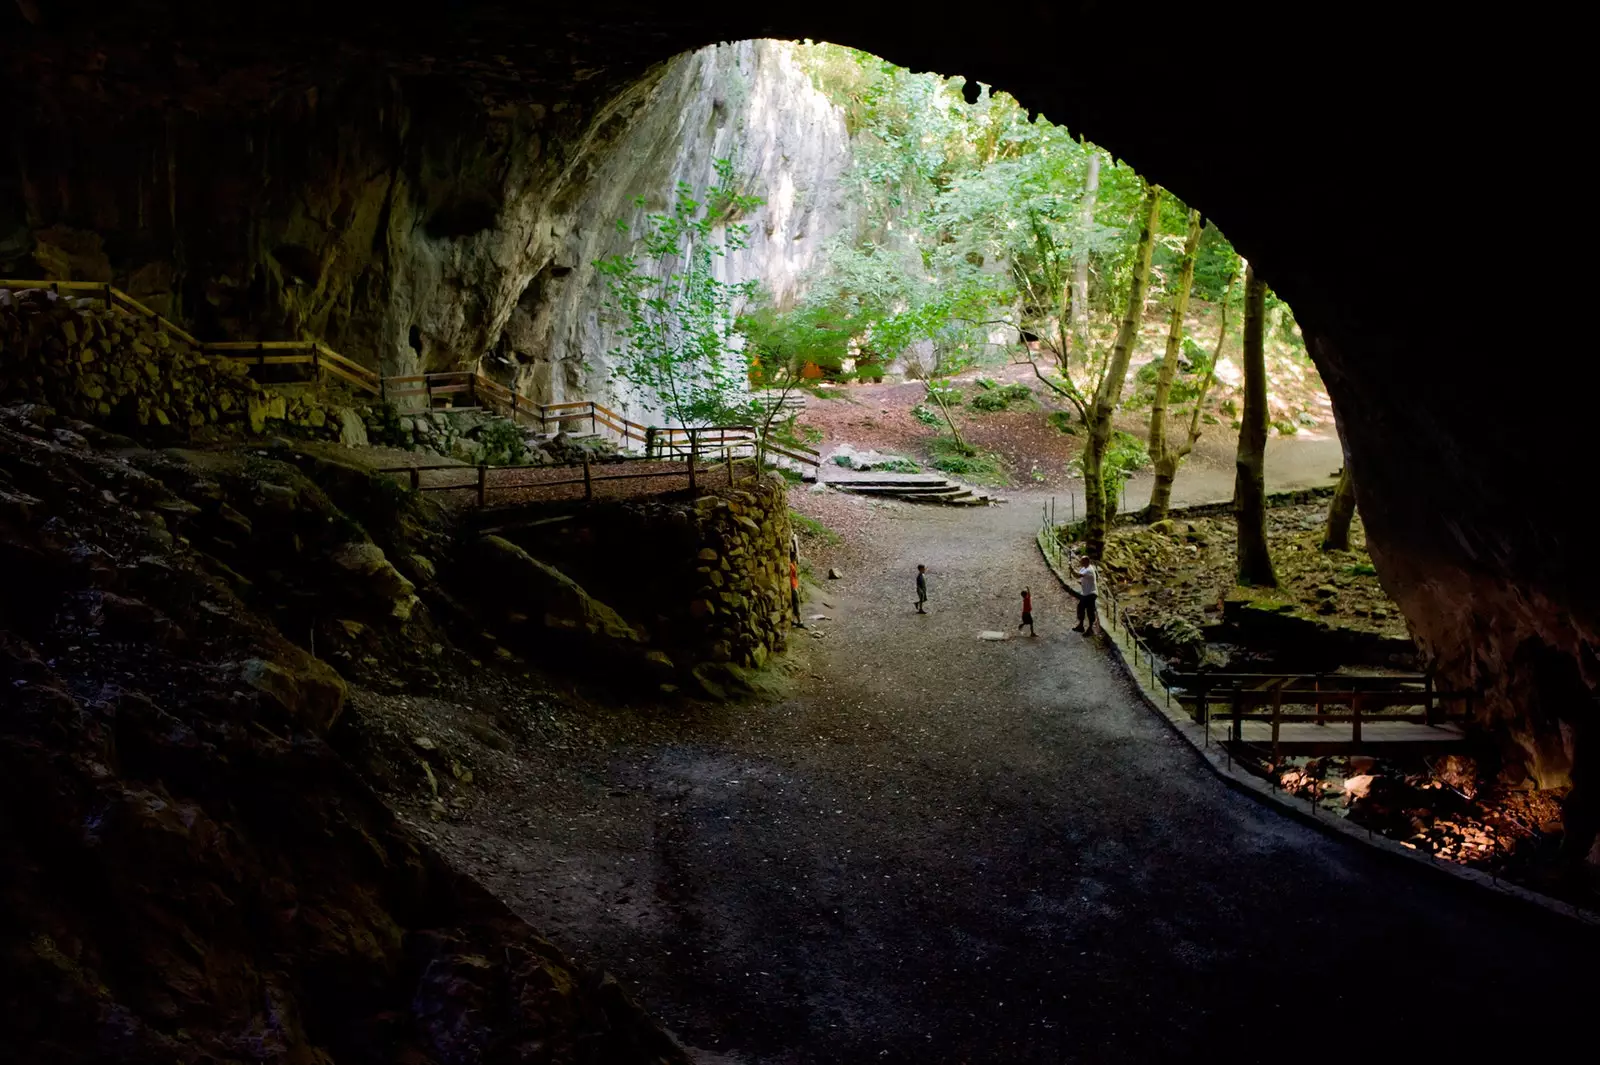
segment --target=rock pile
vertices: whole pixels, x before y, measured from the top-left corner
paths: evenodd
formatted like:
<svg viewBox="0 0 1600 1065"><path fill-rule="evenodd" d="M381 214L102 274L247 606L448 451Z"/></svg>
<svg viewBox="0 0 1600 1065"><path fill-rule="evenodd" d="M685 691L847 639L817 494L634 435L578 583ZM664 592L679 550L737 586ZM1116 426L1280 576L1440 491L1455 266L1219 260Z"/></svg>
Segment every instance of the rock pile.
<svg viewBox="0 0 1600 1065"><path fill-rule="evenodd" d="M540 436L514 421L481 409L443 410L405 414L373 407L365 416L368 435L388 445L430 452L471 464L556 466L580 464L586 456L593 463L623 461L613 444L597 437L575 438L561 431L550 437Z"/></svg>
<svg viewBox="0 0 1600 1065"><path fill-rule="evenodd" d="M72 416L139 437L171 442L205 435L274 432L310 439L338 440L349 432L351 416L310 396L291 397L262 387L248 376L244 365L231 359L210 359L148 320L106 309L98 300L66 298L48 290L0 290L0 401L41 402Z"/></svg>

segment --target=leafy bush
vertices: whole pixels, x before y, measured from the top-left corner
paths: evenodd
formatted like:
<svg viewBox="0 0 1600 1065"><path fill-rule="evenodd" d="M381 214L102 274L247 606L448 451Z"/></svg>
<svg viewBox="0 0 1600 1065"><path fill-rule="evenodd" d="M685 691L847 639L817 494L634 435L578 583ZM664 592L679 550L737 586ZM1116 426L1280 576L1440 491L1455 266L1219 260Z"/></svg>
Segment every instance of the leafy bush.
<svg viewBox="0 0 1600 1065"><path fill-rule="evenodd" d="M1024 402L1032 399L1032 392L1025 384L1016 383L1000 387L994 387L973 397L970 405L975 410L987 412L995 412L1008 409L1013 403Z"/></svg>
<svg viewBox="0 0 1600 1065"><path fill-rule="evenodd" d="M1284 420L1279 420L1271 423L1273 429L1281 435L1287 436L1296 434L1298 431L1298 426L1292 422Z"/></svg>
<svg viewBox="0 0 1600 1065"><path fill-rule="evenodd" d="M478 433L478 439L484 448L484 463L488 465L515 465L523 462L527 455L524 438L518 427L508 420L496 420L485 425Z"/></svg>
<svg viewBox="0 0 1600 1065"><path fill-rule="evenodd" d="M1343 573L1348 576L1376 576L1376 572L1375 567L1368 563L1357 563L1343 567Z"/></svg>
<svg viewBox="0 0 1600 1065"><path fill-rule="evenodd" d="M912 410L913 417L922 424L929 426L939 426L943 420L939 413L931 409L924 404L918 404Z"/></svg>
<svg viewBox="0 0 1600 1065"><path fill-rule="evenodd" d="M986 377L978 377L975 382L979 387L986 390L990 390L997 387L997 383L994 379Z"/></svg>
<svg viewBox="0 0 1600 1065"><path fill-rule="evenodd" d="M1073 412L1064 410L1050 412L1047 418L1048 424L1067 435L1078 435L1079 427Z"/></svg>
<svg viewBox="0 0 1600 1065"><path fill-rule="evenodd" d="M976 480L999 482L1005 479L999 462L991 455L985 454L970 445L961 445L948 435L935 438L930 447L933 467L941 471Z"/></svg>
<svg viewBox="0 0 1600 1065"><path fill-rule="evenodd" d="M883 471L909 473L916 473L921 472L921 467L916 463L906 458L892 458L877 464L876 468Z"/></svg>
<svg viewBox="0 0 1600 1065"><path fill-rule="evenodd" d="M1131 473L1149 465L1151 460L1144 440L1119 430L1114 432L1113 439L1106 455L1102 475L1106 499L1114 505L1119 502L1122 488Z"/></svg>

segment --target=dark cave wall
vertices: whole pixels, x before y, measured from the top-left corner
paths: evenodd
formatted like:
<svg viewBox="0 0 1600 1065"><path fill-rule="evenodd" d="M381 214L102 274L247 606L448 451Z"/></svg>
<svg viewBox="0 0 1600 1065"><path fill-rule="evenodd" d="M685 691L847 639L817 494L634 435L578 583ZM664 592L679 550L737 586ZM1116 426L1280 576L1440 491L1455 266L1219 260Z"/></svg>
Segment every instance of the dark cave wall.
<svg viewBox="0 0 1600 1065"><path fill-rule="evenodd" d="M112 281L156 309L191 323L202 338L285 339L312 333L359 361L397 373L471 366L497 336L527 280L555 251L549 218L580 193L587 170L629 123L654 80L649 74L612 93L605 85L574 101L486 101L456 80L357 68L329 80L294 81L259 106L200 110L147 99L107 110L95 107L97 93L37 91L34 112L14 128L0 185L0 276Z"/></svg>
<svg viewBox="0 0 1600 1065"><path fill-rule="evenodd" d="M494 193L524 180L515 163L537 139L545 179L580 154L597 109L672 55L719 40L807 36L861 47L900 64L985 80L1100 143L1206 212L1294 308L1335 403L1378 570L1448 685L1473 685L1508 746L1540 784L1565 783L1581 727L1594 720L1600 579L1589 523L1569 484L1592 452L1585 406L1600 380L1593 358L1517 348L1573 253L1552 247L1555 226L1511 224L1516 236L1486 248L1483 230L1462 224L1500 201L1496 173L1517 167L1511 132L1545 175L1582 175L1562 75L1561 39L1533 15L1445 24L1434 13L1355 4L1294 14L1244 2L1114 48L1154 13L1105 4L1013 5L1008 17L917 19L898 9L832 3L776 8L714 1L672 10L606 0L571 8L468 0L447 10L352 0L232 10L138 0L65 6L39 0L5 9L0 49L21 128L0 182L0 263L14 261L18 196L57 206L42 214L148 248L149 261L179 263L179 297L227 326L240 305L278 314L277 328L320 327L333 340L367 330L395 348L419 321L419 345L467 344L503 275L490 253L481 272L460 272L428 317L409 306L372 326L371 271L395 271L399 233L419 243L423 274L485 236L415 237L443 201L421 202L419 168L435 166L458 227L486 217ZM142 96L153 114L195 131L175 172L209 176L210 192L178 185L176 213L162 179L163 127L155 117L96 163L94 146L123 120L71 103ZM297 115L272 167L237 135L268 114ZM294 294L287 273L313 274L326 255L349 264L331 291ZM1057 41L1069 63L1033 62L1019 41ZM202 257L199 232L229 248ZM211 141L237 164L210 165ZM407 112L384 107L402 89ZM258 303L237 295L263 285Z"/></svg>

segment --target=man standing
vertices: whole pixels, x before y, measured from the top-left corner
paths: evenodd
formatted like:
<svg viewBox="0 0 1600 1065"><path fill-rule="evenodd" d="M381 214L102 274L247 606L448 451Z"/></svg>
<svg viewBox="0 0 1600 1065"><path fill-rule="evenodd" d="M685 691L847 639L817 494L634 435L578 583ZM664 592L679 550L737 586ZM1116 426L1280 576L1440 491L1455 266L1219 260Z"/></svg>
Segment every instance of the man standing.
<svg viewBox="0 0 1600 1065"><path fill-rule="evenodd" d="M919 563L917 567L916 586L917 593L916 612L920 614L927 614L924 605L927 600L927 590L925 572L926 566Z"/></svg>
<svg viewBox="0 0 1600 1065"><path fill-rule="evenodd" d="M1073 629L1087 637L1091 635L1097 623L1096 603L1097 595L1097 574L1092 560L1085 556L1079 556L1079 567L1076 571L1080 579L1081 588L1078 605L1078 625Z"/></svg>

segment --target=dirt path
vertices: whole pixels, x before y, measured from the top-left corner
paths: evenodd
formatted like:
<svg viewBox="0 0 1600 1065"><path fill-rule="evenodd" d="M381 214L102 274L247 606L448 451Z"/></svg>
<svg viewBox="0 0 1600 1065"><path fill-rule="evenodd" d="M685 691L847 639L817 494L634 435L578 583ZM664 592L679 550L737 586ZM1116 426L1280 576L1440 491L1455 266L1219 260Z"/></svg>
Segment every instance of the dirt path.
<svg viewBox="0 0 1600 1065"><path fill-rule="evenodd" d="M1593 939L1547 917L1481 898L1325 837L1226 789L1132 694L1103 651L1068 630L1070 599L1055 586L1030 542L1038 501L986 509L866 508L868 534L838 560L846 576L817 591L806 612L829 615L790 657L802 683L787 701L619 725L614 741L556 752L500 805L447 830L447 849L566 949L610 969L709 1063L1019 1063L1274 1060L1334 1038L1341 1052L1365 1048L1390 1061L1410 1047L1453 1046L1469 1060L1499 1038L1525 1041L1592 995ZM979 629L1012 630L1020 583L1033 587L1041 637L994 643L977 640ZM911 612L915 563L930 567L931 615Z"/></svg>

